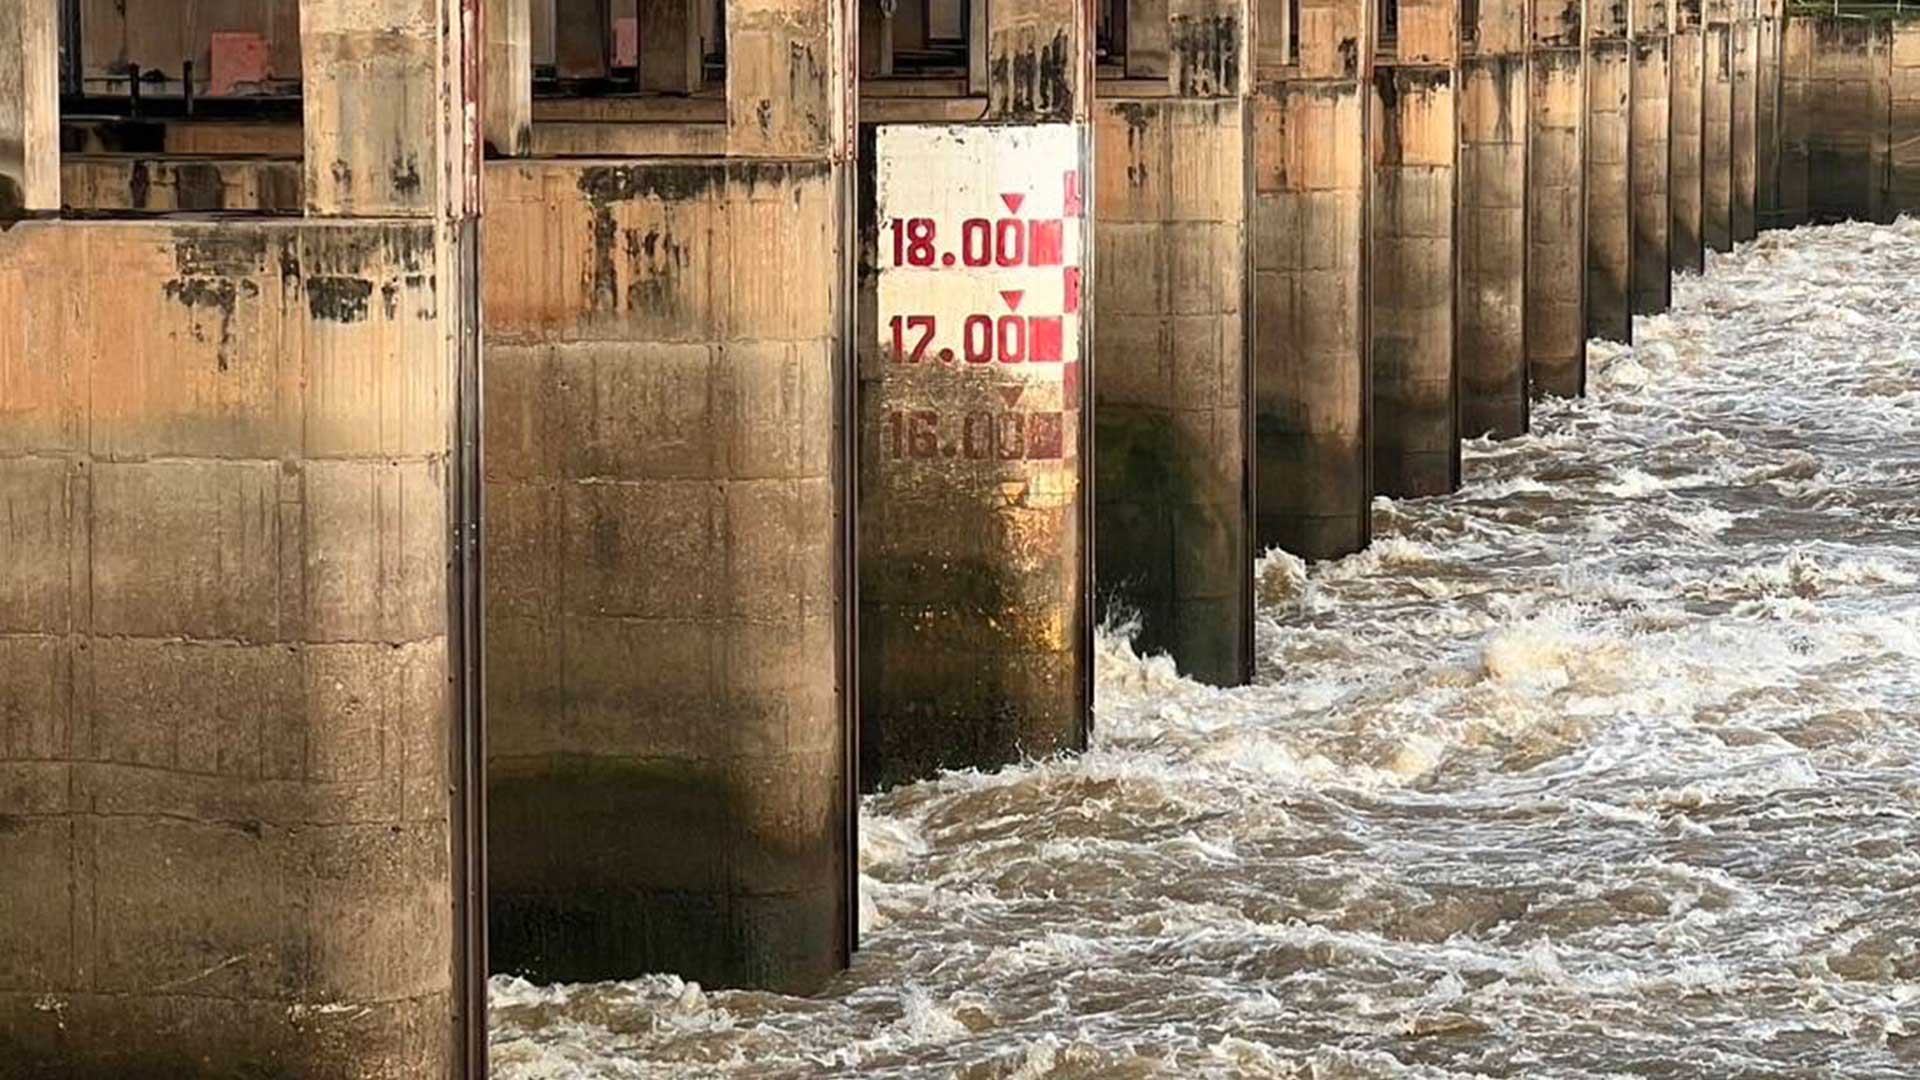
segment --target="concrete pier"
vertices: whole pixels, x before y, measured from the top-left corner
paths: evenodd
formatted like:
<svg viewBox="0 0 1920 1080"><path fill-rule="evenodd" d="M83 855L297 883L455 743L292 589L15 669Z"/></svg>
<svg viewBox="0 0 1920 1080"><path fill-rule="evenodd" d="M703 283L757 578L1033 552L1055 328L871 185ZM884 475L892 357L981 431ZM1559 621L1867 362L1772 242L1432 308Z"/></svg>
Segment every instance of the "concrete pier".
<svg viewBox="0 0 1920 1080"><path fill-rule="evenodd" d="M1723 252L1732 249L1733 131L1733 57L1732 6L1735 0L1704 0L1705 10L1704 64L1705 106L1703 112L1703 169L1702 238L1706 249Z"/></svg>
<svg viewBox="0 0 1920 1080"><path fill-rule="evenodd" d="M1459 486L1460 454L1455 366L1455 206L1457 133L1455 79L1459 17L1456 0L1391 0L1398 4L1397 32L1392 39L1381 38L1371 81L1371 171L1368 209L1367 296L1371 359L1373 491L1392 496L1422 496L1448 493Z"/></svg>
<svg viewBox="0 0 1920 1080"><path fill-rule="evenodd" d="M912 94L911 81L869 87L862 100L865 185L859 310L860 418L859 484L861 783L870 788L916 779L944 768L987 767L1084 748L1091 722L1090 505L1084 471L1090 444L1083 424L1092 396L1082 365L1090 310L1086 250L1089 245L1091 26L1078 0L992 5L969 44L965 97ZM1194 71L1188 87L1225 74L1218 66Z"/></svg>
<svg viewBox="0 0 1920 1080"><path fill-rule="evenodd" d="M591 981L667 970L709 984L811 991L847 962L852 943L852 736L846 682L850 416L845 272L851 204L843 5L830 0L759 0L729 5L726 94L710 120L680 121L672 98L602 98L605 120L532 124L533 157L488 165L486 238L489 837L495 970L543 979Z"/></svg>
<svg viewBox="0 0 1920 1080"><path fill-rule="evenodd" d="M1920 211L1920 25L1900 21L1891 27L1888 108L1889 128L1888 192L1883 217Z"/></svg>
<svg viewBox="0 0 1920 1080"><path fill-rule="evenodd" d="M1756 228L1762 230L1778 227L1780 214L1780 169L1781 135L1780 129L1782 16L1785 0L1759 0L1757 7L1758 22L1757 39L1758 45L1755 135L1757 172L1755 203Z"/></svg>
<svg viewBox="0 0 1920 1080"><path fill-rule="evenodd" d="M1243 0L1133 5L1128 24L1128 78L1105 78L1095 85L1095 308L1101 315L1096 347L1096 579L1105 618L1122 611L1138 617L1137 649L1170 654L1183 673L1213 685L1243 684L1252 674L1252 512L1249 320L1243 307L1249 284L1249 12Z"/></svg>
<svg viewBox="0 0 1920 1080"><path fill-rule="evenodd" d="M59 209L60 201L58 35L59 10L57 0L12 0L0 14L0 215Z"/></svg>
<svg viewBox="0 0 1920 1080"><path fill-rule="evenodd" d="M1526 327L1528 67L1529 9L1526 0L1484 0L1473 9L1474 19L1464 26L1460 60L1457 245L1458 273L1456 358L1460 432L1464 437L1521 435L1528 430Z"/></svg>
<svg viewBox="0 0 1920 1080"><path fill-rule="evenodd" d="M1735 17L1729 28L1732 57L1730 147L1731 178L1730 199L1730 235L1733 242L1749 241L1756 235L1756 207L1758 195L1758 85L1759 29L1755 0L1734 0Z"/></svg>
<svg viewBox="0 0 1920 1080"><path fill-rule="evenodd" d="M1782 20L1780 75L1780 138L1778 227L1789 228L1804 225L1810 220L1810 162L1812 131L1812 115L1810 104L1814 90L1814 54L1816 26L1813 20L1795 15Z"/></svg>
<svg viewBox="0 0 1920 1080"><path fill-rule="evenodd" d="M1622 342L1631 342L1633 246L1632 89L1634 78L1634 50L1631 32L1634 0L1589 4L1586 29L1587 131L1585 140L1587 336Z"/></svg>
<svg viewBox="0 0 1920 1080"><path fill-rule="evenodd" d="M1704 268L1705 40L1701 0L1673 0L1675 22L1670 44L1671 68L1669 87L1670 138L1669 147L1669 253L1672 272L1701 273Z"/></svg>
<svg viewBox="0 0 1920 1080"><path fill-rule="evenodd" d="M1824 222L1848 219L1873 220L1883 187L1876 172L1876 143L1881 141L1872 118L1881 95L1875 84L1884 84L1891 38L1889 22L1822 16L1813 17L1812 76L1803 105L1808 115L1809 220Z"/></svg>
<svg viewBox="0 0 1920 1080"><path fill-rule="evenodd" d="M1633 27L1630 165L1632 180L1631 210L1632 226L1631 311L1636 314L1653 314L1667 311L1671 298L1670 230L1672 215L1670 180L1672 170L1670 89L1672 81L1671 26L1674 0L1635 0Z"/></svg>
<svg viewBox="0 0 1920 1080"><path fill-rule="evenodd" d="M476 362L470 143L475 89L461 19L405 3L303 4L306 158L328 163L329 183L309 185L306 219L257 217L34 220L0 230L0 490L8 507L0 543L0 709L10 735L0 752L0 1072L31 1077L292 1076L345 1080L469 1076L484 1069L476 741L472 527L467 444ZM35 79L29 111L55 109ZM0 70L22 64L9 34ZM58 161L38 160L28 175L58 174Z"/></svg>
<svg viewBox="0 0 1920 1080"><path fill-rule="evenodd" d="M1336 558L1363 549L1370 539L1371 468L1369 352L1363 253L1367 238L1368 106L1374 54L1370 0L1301 0L1297 40L1287 43L1285 65L1258 67L1254 99L1254 224L1256 543L1262 549L1277 546L1308 559ZM1285 32L1285 22L1259 24L1260 34Z"/></svg>
<svg viewBox="0 0 1920 1080"><path fill-rule="evenodd" d="M1579 397L1585 390L1587 218L1585 188L1586 103L1584 2L1561 5L1535 3L1530 54L1527 325L1527 343L1530 387L1533 394Z"/></svg>

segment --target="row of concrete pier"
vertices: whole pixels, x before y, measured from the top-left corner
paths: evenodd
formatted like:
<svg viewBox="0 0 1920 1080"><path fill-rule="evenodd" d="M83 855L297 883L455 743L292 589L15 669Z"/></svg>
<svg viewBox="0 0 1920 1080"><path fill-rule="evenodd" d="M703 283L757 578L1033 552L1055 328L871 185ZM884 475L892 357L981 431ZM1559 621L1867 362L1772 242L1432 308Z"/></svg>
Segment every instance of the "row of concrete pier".
<svg viewBox="0 0 1920 1080"><path fill-rule="evenodd" d="M3 0L0 37L0 1074L406 1078L477 1073L484 1061L485 973L584 981L668 970L711 983L812 991L849 963L856 943L858 791L1085 748L1092 725L1091 633L1103 615L1138 620L1138 645L1219 686L1252 678L1252 558L1270 546L1323 560L1365 547L1373 497L1437 495L1459 486L1461 439L1524 434L1533 397L1583 393L1588 338L1631 339L1634 315L1665 310L1674 278L1765 228L1892 215L1920 204L1920 25L1758 2L1443 0L296 0L239 4Z"/></svg>

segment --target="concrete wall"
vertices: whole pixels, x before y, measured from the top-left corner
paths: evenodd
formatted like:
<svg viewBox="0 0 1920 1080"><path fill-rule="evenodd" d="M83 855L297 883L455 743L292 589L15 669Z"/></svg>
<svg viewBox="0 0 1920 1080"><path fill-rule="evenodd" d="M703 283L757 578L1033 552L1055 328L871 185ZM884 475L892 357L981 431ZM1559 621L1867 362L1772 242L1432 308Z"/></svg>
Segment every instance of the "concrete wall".
<svg viewBox="0 0 1920 1080"><path fill-rule="evenodd" d="M1110 97L1095 88L1095 309L1101 315L1096 343L1096 579L1103 606L1139 615L1138 649L1171 654L1182 672L1214 685L1234 685L1252 676L1251 505L1248 321L1243 314L1249 267L1248 12L1238 0L1196 11L1178 3L1168 23L1169 72L1187 72L1185 84L1166 87L1173 96ZM1217 34L1237 44L1219 51Z"/></svg>
<svg viewBox="0 0 1920 1080"><path fill-rule="evenodd" d="M0 387L0 490L8 507L0 568L0 716L11 718L0 761L0 910L0 1042L23 1075L118 1076L279 1074L343 1078L448 1076L452 1058L447 549L450 383L445 266L432 223L156 223L24 224L0 235Z"/></svg>
<svg viewBox="0 0 1920 1080"><path fill-rule="evenodd" d="M1333 558L1361 550L1370 539L1370 389L1364 263L1368 174L1367 105L1372 63L1369 0L1302 0L1298 65L1258 70L1254 109L1254 178L1256 542L1261 549L1278 546L1309 559Z"/></svg>
<svg viewBox="0 0 1920 1080"><path fill-rule="evenodd" d="M1585 191L1586 91L1584 37L1585 3L1534 5L1530 57L1528 229L1527 336L1530 389L1535 394L1580 397L1585 389L1587 220Z"/></svg>
<svg viewBox="0 0 1920 1080"><path fill-rule="evenodd" d="M1650 314L1666 311L1671 299L1670 232L1672 213L1669 183L1672 170L1670 88L1672 82L1671 39L1672 0L1637 0L1634 16L1630 162L1632 181L1631 208L1632 232L1632 312Z"/></svg>
<svg viewBox="0 0 1920 1080"><path fill-rule="evenodd" d="M1669 87L1670 138L1669 197L1669 253L1672 272L1702 272L1704 268L1705 39L1700 0L1674 0L1675 27L1670 46L1671 68Z"/></svg>
<svg viewBox="0 0 1920 1080"><path fill-rule="evenodd" d="M1447 493L1459 485L1460 455L1454 355L1456 272L1454 233L1457 146L1456 85L1458 10L1455 0L1400 0L1398 38L1378 56L1370 84L1372 117L1367 299L1371 357L1373 491L1394 496L1422 496Z"/></svg>
<svg viewBox="0 0 1920 1080"><path fill-rule="evenodd" d="M79 154L68 153L61 158L61 199L68 208L107 212L250 211L297 215L304 209L303 164L298 160L267 161L251 159Z"/></svg>
<svg viewBox="0 0 1920 1080"><path fill-rule="evenodd" d="M1714 251L1729 251L1732 244L1733 136L1733 36L1731 22L1732 0L1705 0L1704 63L1705 104L1703 112L1703 169L1702 235L1704 247Z"/></svg>
<svg viewBox="0 0 1920 1080"><path fill-rule="evenodd" d="M1587 232L1585 271L1587 278L1587 336L1623 342L1631 341L1633 247L1632 88L1635 75L1630 13L1632 0L1597 0L1588 6L1586 57L1587 73L1586 194Z"/></svg>
<svg viewBox="0 0 1920 1080"><path fill-rule="evenodd" d="M1529 420L1525 336L1525 297L1527 242L1528 7L1524 0L1483 0L1471 43L1464 43L1460 62L1457 257L1459 263L1457 354L1460 434L1508 437L1525 433Z"/></svg>
<svg viewBox="0 0 1920 1080"><path fill-rule="evenodd" d="M1758 23L1753 0L1736 0L1736 17L1729 29L1732 53L1732 70L1730 232L1733 242L1749 241L1756 235L1756 215L1758 172Z"/></svg>
<svg viewBox="0 0 1920 1080"><path fill-rule="evenodd" d="M1085 158L1092 46L1081 0L1036 0L989 8L984 99L968 99L962 114L996 126L976 131L969 145L987 147L1011 128L1036 141L1070 134L1076 145L1037 173L1038 162L948 153L919 191L880 190L877 150L863 162L862 254L857 344L860 354L860 574L861 784L871 788L923 777L943 768L996 765L1083 748L1091 723L1090 521L1082 425L1092 398L1078 362L1085 318L1066 255L1051 269L1011 268L1026 285L987 285L992 271L912 274L881 247L878 199L896 194L958 233L961 219L945 211L964 200L992 219L1055 219L1063 236L1084 237L1092 162ZM1016 318L1001 288L1033 296L1021 313L1060 318L1059 363L894 362L886 324L938 306L953 357L961 353L960 320ZM935 132L955 130L955 145L969 139L967 125L903 124L931 144ZM894 273L905 291L893 295L913 307L880 312L881 286ZM1020 209L1002 205L991 190L1024 196ZM974 299L941 281L980 283ZM952 255L960 238L944 234L935 243ZM1068 312L1062 282L1074 282L1073 310ZM1076 275L1086 270L1076 252L1070 265ZM1027 423L1045 436L1026 441Z"/></svg>
<svg viewBox="0 0 1920 1080"><path fill-rule="evenodd" d="M732 7L728 123L714 134L725 152L677 159L512 160L488 167L485 243L490 909L495 969L562 981L673 971L705 983L810 990L845 963L850 946L848 701L843 697L847 372L843 362L847 193L844 60L837 3L767 0Z"/></svg>

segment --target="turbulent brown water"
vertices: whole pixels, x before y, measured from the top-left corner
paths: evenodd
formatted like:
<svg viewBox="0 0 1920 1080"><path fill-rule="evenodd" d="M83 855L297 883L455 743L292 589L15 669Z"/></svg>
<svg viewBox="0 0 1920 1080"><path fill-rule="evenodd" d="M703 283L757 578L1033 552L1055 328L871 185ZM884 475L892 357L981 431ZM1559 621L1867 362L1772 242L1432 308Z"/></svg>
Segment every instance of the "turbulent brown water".
<svg viewBox="0 0 1920 1080"><path fill-rule="evenodd" d="M1639 320L1634 350L1593 345L1593 397L1539 409L1531 438L1468 445L1465 490L1445 499L1376 503L1377 542L1368 553L1308 570L1281 552L1260 562L1259 685L1219 692L1180 679L1165 659L1137 659L1121 633L1101 636L1096 749L1081 758L930 781L870 799L863 810L864 944L853 970L815 999L704 990L668 976L567 988L496 979L492 1046L497 1077L1628 1077L1912 1077L1920 1074L1920 296L1920 222L1773 232L1678 285L1673 315Z"/></svg>

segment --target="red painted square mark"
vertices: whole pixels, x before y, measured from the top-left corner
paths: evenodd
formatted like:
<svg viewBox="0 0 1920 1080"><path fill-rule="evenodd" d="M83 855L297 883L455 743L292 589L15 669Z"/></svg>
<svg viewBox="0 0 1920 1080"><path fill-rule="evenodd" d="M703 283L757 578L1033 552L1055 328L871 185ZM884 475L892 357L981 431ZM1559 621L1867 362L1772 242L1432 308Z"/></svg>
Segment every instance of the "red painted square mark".
<svg viewBox="0 0 1920 1080"><path fill-rule="evenodd" d="M615 43L613 67L626 68L636 67L638 62L638 39L637 18L622 17L614 19Z"/></svg>
<svg viewBox="0 0 1920 1080"><path fill-rule="evenodd" d="M1081 402L1080 362L1076 361L1065 365L1063 383L1063 407L1069 411L1079 411Z"/></svg>
<svg viewBox="0 0 1920 1080"><path fill-rule="evenodd" d="M1030 362L1058 362L1062 360L1063 344L1063 317L1034 317L1029 320L1029 353L1028 358Z"/></svg>
<svg viewBox="0 0 1920 1080"><path fill-rule="evenodd" d="M1029 414L1027 424L1027 458L1035 460L1061 460L1064 451L1063 420L1061 412L1038 412Z"/></svg>
<svg viewBox="0 0 1920 1080"><path fill-rule="evenodd" d="M1064 297L1063 314L1077 314L1080 308L1081 298L1081 271L1079 267L1066 267L1063 272L1064 276Z"/></svg>
<svg viewBox="0 0 1920 1080"><path fill-rule="evenodd" d="M1064 214L1068 217L1081 217L1084 211L1081 181L1081 173L1077 170L1064 173Z"/></svg>
<svg viewBox="0 0 1920 1080"><path fill-rule="evenodd" d="M261 34L249 32L219 31L211 34L208 96L232 96L239 87L253 88L265 82L269 76L267 43Z"/></svg>
<svg viewBox="0 0 1920 1080"><path fill-rule="evenodd" d="M1028 249L1028 264L1032 266L1050 266L1061 265L1063 261L1063 221L1059 219L1033 221L1029 226Z"/></svg>

